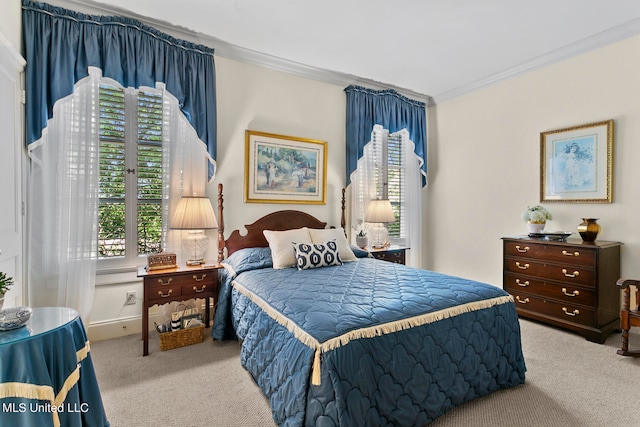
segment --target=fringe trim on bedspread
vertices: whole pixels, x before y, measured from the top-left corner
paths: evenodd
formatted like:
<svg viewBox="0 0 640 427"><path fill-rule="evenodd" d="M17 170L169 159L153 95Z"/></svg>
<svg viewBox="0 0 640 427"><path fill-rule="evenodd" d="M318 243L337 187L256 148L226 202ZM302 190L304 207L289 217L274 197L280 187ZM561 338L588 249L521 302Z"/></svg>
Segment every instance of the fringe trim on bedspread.
<svg viewBox="0 0 640 427"><path fill-rule="evenodd" d="M263 310L269 316L292 333L302 343L315 350L312 372L312 385L321 385L321 377L320 362L321 354L330 351L347 344L352 340L375 337L385 335L435 322L462 314L480 310L507 303L513 302L513 297L510 295L472 302L400 320L350 331L321 343L294 322L269 305L266 301L249 291L237 281L233 281L233 286L240 292Z"/></svg>

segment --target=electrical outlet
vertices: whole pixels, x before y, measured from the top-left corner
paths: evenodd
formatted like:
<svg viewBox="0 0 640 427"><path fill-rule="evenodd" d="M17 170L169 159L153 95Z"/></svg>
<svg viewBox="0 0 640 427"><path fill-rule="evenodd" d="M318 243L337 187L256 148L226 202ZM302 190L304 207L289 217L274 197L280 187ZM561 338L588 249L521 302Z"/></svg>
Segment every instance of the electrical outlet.
<svg viewBox="0 0 640 427"><path fill-rule="evenodd" d="M130 291L126 293L125 305L135 305L136 303L136 292L134 291Z"/></svg>

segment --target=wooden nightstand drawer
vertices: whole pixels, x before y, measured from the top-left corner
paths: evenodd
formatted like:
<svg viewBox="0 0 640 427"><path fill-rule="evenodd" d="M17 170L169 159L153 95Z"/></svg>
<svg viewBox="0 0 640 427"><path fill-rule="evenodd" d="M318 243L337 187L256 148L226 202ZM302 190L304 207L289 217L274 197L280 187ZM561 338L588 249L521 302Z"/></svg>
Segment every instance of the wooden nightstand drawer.
<svg viewBox="0 0 640 427"><path fill-rule="evenodd" d="M406 264L406 252L409 248L404 246L396 245L392 245L387 247L379 249L370 248L366 248L371 254L375 258L381 260L402 264Z"/></svg>
<svg viewBox="0 0 640 427"><path fill-rule="evenodd" d="M403 249L402 251L398 251L372 252L372 255L377 259L397 263L401 264L405 264L405 254Z"/></svg>
<svg viewBox="0 0 640 427"><path fill-rule="evenodd" d="M170 285L160 287L158 286L151 287L149 290L149 300L154 302L158 304L162 304L164 303L163 299L171 299L182 296L182 287L177 285L172 286Z"/></svg>

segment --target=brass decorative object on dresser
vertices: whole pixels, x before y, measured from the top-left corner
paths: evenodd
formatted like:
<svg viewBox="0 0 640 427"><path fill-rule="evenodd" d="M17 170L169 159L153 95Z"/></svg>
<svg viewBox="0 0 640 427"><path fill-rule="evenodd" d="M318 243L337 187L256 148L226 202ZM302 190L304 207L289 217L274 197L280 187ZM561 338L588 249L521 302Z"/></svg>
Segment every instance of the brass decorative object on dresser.
<svg viewBox="0 0 640 427"><path fill-rule="evenodd" d="M211 299L213 299L213 306L217 306L218 288L217 270L224 267L220 265L198 265L196 266L183 266L167 269L149 271L143 267L139 267L137 276L143 278L144 293L142 318L143 322L142 328L143 342L143 356L148 356L149 308L156 304L160 305L175 301L183 301L196 298L202 298L206 300L205 317L205 326L208 327L211 316Z"/></svg>
<svg viewBox="0 0 640 427"><path fill-rule="evenodd" d="M503 287L514 297L518 314L522 316L574 331L584 336L587 340L602 343L611 332L619 329L620 297L616 282L620 275L620 242L603 241L589 242L573 239L558 241L551 241L523 236L519 237L503 237Z"/></svg>
<svg viewBox="0 0 640 427"><path fill-rule="evenodd" d="M406 252L409 248L404 246L396 245L391 245L381 248L365 248L370 252L374 258L391 262L402 264L406 264Z"/></svg>

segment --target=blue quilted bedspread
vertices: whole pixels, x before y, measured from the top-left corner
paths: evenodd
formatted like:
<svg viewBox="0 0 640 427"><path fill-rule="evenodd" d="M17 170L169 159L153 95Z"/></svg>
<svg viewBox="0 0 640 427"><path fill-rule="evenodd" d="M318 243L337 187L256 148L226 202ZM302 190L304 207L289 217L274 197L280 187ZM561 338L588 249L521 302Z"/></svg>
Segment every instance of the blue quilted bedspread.
<svg viewBox="0 0 640 427"><path fill-rule="evenodd" d="M232 322L233 330L242 341L241 362L270 400L275 423L286 426L424 426L454 406L500 389L523 383L526 371L521 349L520 330L513 302L503 290L489 285L377 260L365 259L337 266L308 270L271 268L269 254L262 248L230 257L228 271L222 274L219 313L217 309L214 337L229 335L230 326L222 324L225 317ZM230 295L230 307L223 303L224 295Z"/></svg>

